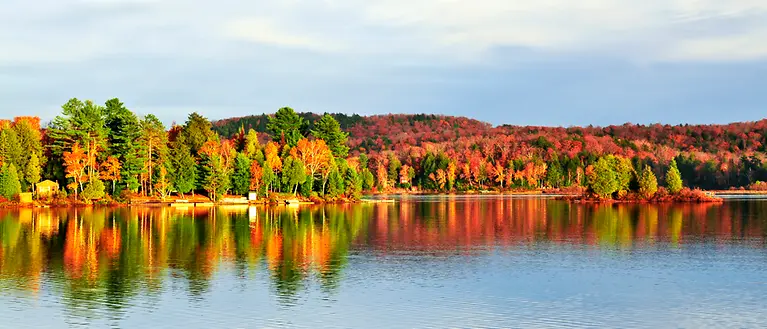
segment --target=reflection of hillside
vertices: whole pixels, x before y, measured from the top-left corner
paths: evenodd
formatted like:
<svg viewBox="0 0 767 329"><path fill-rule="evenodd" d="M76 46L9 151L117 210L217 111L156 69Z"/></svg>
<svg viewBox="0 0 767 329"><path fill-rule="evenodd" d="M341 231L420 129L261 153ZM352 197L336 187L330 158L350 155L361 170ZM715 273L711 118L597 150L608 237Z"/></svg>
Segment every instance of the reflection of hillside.
<svg viewBox="0 0 767 329"><path fill-rule="evenodd" d="M599 245L622 248L659 242L684 243L685 236L714 237L722 241L732 238L739 239L744 236L752 236L761 239L764 231L763 221L756 220L756 216L767 209L758 208L756 203L735 203L724 206L712 204L652 205L621 204L617 205L579 205L534 198L509 198L493 200L456 202L408 203L376 207L370 233L362 243L372 245L383 252L399 249L415 249L434 252L454 252L457 247L470 247L494 245L507 246L537 242Z"/></svg>
<svg viewBox="0 0 767 329"><path fill-rule="evenodd" d="M459 254L469 249L481 250L497 246L508 248L539 243L573 245L590 245L596 248L641 248L658 244L680 247L705 240L720 243L752 243L762 246L767 228L762 216L767 210L760 202L676 205L578 205L532 198L507 198L445 202L319 206L297 208L275 207L188 209L155 208L55 210L18 210L0 214L0 277L4 290L37 293L43 280L59 280L52 287L65 299L73 313L88 313L98 300L104 301L118 313L125 300L139 294L155 294L176 281L182 283L191 295L201 297L208 291L215 274L221 270L235 271L244 281L252 271L268 271L278 296L290 298L311 278L316 278L325 290L336 288L350 250L373 250L378 253L419 250L421 256Z"/></svg>

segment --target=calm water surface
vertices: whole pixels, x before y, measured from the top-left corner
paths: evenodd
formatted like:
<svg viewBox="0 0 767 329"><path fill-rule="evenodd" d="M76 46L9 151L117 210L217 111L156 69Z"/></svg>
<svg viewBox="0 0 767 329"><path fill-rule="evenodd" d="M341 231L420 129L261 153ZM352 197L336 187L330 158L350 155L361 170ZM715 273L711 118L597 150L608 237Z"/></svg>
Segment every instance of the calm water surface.
<svg viewBox="0 0 767 329"><path fill-rule="evenodd" d="M371 204L291 208L273 207L190 209L154 208L66 210L23 210L0 212L0 327L251 328L276 327L390 328L503 327L688 327L767 327L767 201L730 199L721 205L572 205L551 199L515 197L473 197L409 198L395 204Z"/></svg>

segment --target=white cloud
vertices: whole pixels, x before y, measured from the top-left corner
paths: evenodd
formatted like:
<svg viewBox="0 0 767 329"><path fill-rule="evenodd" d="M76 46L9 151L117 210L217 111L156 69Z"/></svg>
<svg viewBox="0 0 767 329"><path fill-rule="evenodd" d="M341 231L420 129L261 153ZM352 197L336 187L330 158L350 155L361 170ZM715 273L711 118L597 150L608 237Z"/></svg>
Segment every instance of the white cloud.
<svg viewBox="0 0 767 329"><path fill-rule="evenodd" d="M508 0L289 0L267 0L251 2L232 0L211 1L193 0L8 0L0 4L0 64L36 61L77 61L112 55L144 55L221 57L232 56L245 42L260 47L292 48L350 57L376 56L375 58L426 61L484 60L495 50L506 47L532 50L536 53L563 56L574 53L641 61L737 61L767 57L767 49L761 41L767 32L767 0L579 0L512 1Z"/></svg>
<svg viewBox="0 0 767 329"><path fill-rule="evenodd" d="M339 45L335 45L333 41L325 40L320 37L315 37L309 36L309 31L302 31L302 33L292 33L275 25L272 20L263 18L251 18L247 19L240 19L227 23L224 27L223 32L225 36L263 44L315 50L329 52L342 50Z"/></svg>

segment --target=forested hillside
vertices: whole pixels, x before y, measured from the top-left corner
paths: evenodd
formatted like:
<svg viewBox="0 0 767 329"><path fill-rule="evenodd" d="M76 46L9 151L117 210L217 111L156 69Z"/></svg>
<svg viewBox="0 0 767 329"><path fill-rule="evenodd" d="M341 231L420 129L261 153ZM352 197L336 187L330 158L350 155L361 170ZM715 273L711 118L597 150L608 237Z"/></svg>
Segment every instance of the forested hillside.
<svg viewBox="0 0 767 329"><path fill-rule="evenodd" d="M171 194L204 193L215 201L227 194L242 195L254 190L264 197L276 192L323 199L358 198L363 191L413 191L446 192L479 190L584 189L601 198L652 198L656 195L684 194L684 186L707 189L767 189L767 162L765 158L767 120L721 125L625 125L602 127L565 127L497 126L467 118L425 114L360 116L356 115L297 113L291 108L281 108L274 114L214 121L192 112L184 124L166 127L155 115L138 116L118 99L108 100L104 105L72 99L62 106L62 113L44 127L36 117L20 117L0 122L0 195L10 200L23 191L31 191L38 181L49 178L64 187L59 195L89 201L134 195L165 198Z"/></svg>
<svg viewBox="0 0 767 329"><path fill-rule="evenodd" d="M341 128L349 134L348 145L354 154L365 153L373 159L374 166L380 163L386 167L393 158L410 167L428 170L413 178L428 185L429 168L423 168L423 160L442 154L456 163L459 172L468 164L468 175L477 183L498 180L498 165L528 177L529 185L559 186L582 182L583 170L601 156L611 154L631 159L637 170L644 164L650 165L656 175L662 179L671 159L676 159L686 185L708 189L725 189L733 187L745 187L767 179L767 164L765 160L765 145L767 137L767 120L719 125L640 125L630 124L602 127L549 127L504 125L495 127L490 124L467 118L424 114L412 115L395 114L359 117L340 114L331 114L341 122ZM268 115L214 121L214 130L225 136L230 136L242 127L269 134L265 127ZM542 168L536 176L533 163L545 162L548 170L561 171L563 180L558 179L556 173L546 182ZM309 125L320 116L309 113L301 113ZM448 170L443 160L441 169Z"/></svg>

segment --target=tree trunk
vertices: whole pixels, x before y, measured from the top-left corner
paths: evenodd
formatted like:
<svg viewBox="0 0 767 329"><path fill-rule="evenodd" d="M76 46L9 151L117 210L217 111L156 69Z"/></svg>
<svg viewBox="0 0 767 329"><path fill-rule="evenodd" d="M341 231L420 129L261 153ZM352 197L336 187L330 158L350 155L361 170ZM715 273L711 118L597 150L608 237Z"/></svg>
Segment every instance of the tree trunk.
<svg viewBox="0 0 767 329"><path fill-rule="evenodd" d="M151 136L148 145L148 160L147 158L148 164L148 177L147 177L149 182L148 185L149 195L153 194L152 186L151 182L152 182L152 143Z"/></svg>
<svg viewBox="0 0 767 329"><path fill-rule="evenodd" d="M325 191L327 180L327 178L323 178L322 192L321 190L321 192L324 197L326 195Z"/></svg>

